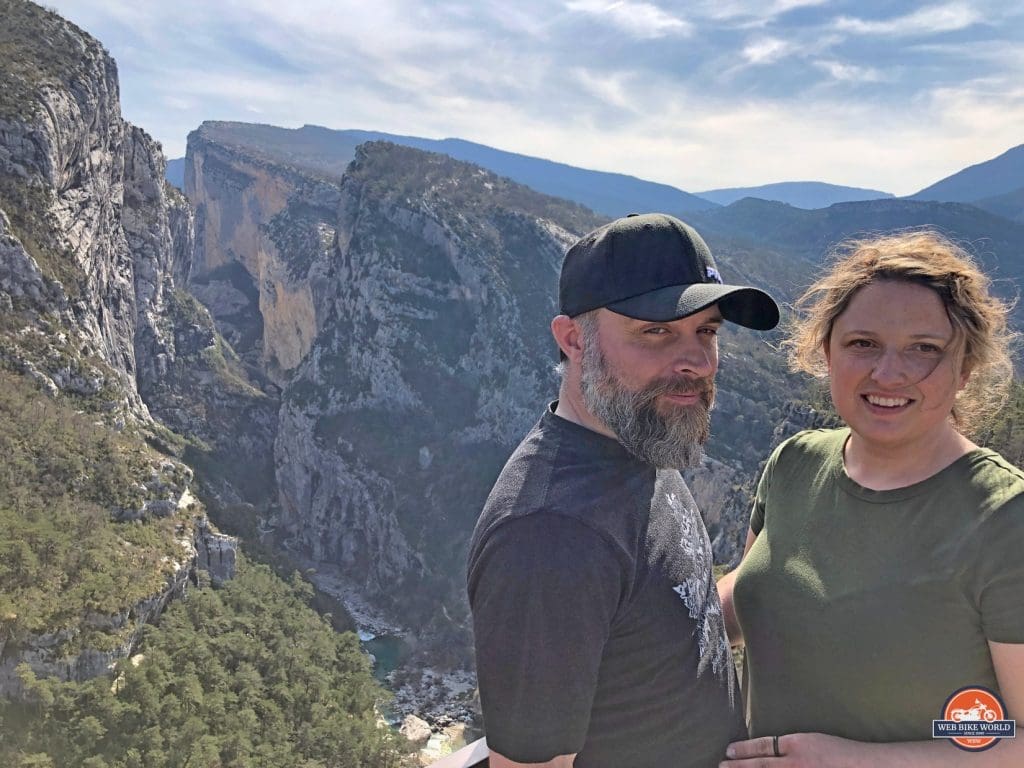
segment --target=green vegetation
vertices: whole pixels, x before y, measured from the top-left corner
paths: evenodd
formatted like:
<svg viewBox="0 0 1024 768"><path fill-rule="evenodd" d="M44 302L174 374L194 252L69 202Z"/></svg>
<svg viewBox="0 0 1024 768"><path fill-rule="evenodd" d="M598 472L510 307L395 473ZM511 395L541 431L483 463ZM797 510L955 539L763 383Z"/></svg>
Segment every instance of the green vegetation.
<svg viewBox="0 0 1024 768"><path fill-rule="evenodd" d="M36 680L26 666L18 670L34 695L31 705L0 704L0 764L14 768L276 768L394 768L406 744L377 722L376 707L384 693L371 678L368 661L352 633L337 634L308 605L313 590L296 574L285 584L266 567L242 560L237 577L220 590L198 590L168 608L157 627L147 627L140 663L120 662L115 680L100 678L81 684Z"/></svg>
<svg viewBox="0 0 1024 768"><path fill-rule="evenodd" d="M0 638L16 641L27 633L76 626L88 611L110 616L161 589L169 565L162 558L183 552L176 541L174 517L141 523L114 523L111 510L140 508L144 493L138 482L149 480L155 457L141 441L120 435L96 424L95 417L73 411L65 402L46 398L24 377L0 369L0 456L0 559Z"/></svg>

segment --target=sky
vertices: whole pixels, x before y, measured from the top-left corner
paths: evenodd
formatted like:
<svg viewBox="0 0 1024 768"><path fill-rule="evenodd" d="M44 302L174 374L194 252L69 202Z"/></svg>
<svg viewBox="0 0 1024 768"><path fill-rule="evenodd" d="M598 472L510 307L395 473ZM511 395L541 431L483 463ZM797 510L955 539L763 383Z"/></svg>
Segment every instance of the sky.
<svg viewBox="0 0 1024 768"><path fill-rule="evenodd" d="M160 141L168 158L184 156L187 134L205 120L232 120L295 127L307 124L436 138L455 137L586 168L623 173L691 191L808 179L908 195L962 169L1024 143L1024 3L1002 0L962 2L779 0L437 0L175 0L47 0L48 5L99 39L118 62L123 115Z"/></svg>

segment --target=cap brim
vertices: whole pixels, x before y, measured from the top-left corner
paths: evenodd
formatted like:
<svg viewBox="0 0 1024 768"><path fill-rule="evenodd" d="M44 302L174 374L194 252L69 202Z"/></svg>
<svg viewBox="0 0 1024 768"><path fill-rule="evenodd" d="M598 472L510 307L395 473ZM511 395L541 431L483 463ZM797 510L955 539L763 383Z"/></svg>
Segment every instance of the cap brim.
<svg viewBox="0 0 1024 768"><path fill-rule="evenodd" d="M717 303L724 319L742 326L756 330L770 330L778 324L780 317L779 309L775 301L765 292L753 287L724 285L716 283L698 283L686 285L669 286L607 305L607 309L635 319L653 322L667 322L688 316Z"/></svg>

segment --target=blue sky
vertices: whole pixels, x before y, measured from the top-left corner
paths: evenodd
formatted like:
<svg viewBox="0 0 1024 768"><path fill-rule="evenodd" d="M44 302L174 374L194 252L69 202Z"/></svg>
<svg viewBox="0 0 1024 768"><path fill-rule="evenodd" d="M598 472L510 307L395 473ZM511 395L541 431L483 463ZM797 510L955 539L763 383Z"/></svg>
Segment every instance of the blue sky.
<svg viewBox="0 0 1024 768"><path fill-rule="evenodd" d="M186 134L208 119L365 129L435 138L456 137L589 168L625 173L691 190L797 180L816 180L907 194L1024 142L1024 4L1002 0L959 2L776 0L545 0L335 1L307 0L131 0L50 0L49 5L99 39L118 61L124 116L162 142L169 158L184 155Z"/></svg>

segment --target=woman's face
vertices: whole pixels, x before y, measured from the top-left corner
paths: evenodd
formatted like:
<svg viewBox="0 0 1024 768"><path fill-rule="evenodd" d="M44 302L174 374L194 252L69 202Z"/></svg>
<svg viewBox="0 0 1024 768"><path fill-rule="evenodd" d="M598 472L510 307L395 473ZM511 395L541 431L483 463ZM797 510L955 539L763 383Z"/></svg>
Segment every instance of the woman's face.
<svg viewBox="0 0 1024 768"><path fill-rule="evenodd" d="M901 281L877 281L856 292L845 311L836 318L824 351L828 362L832 397L837 411L855 434L868 443L889 448L919 445L940 437L950 426L949 418L957 393L966 384L969 373L962 370L962 353L942 301L936 292L922 285Z"/></svg>

